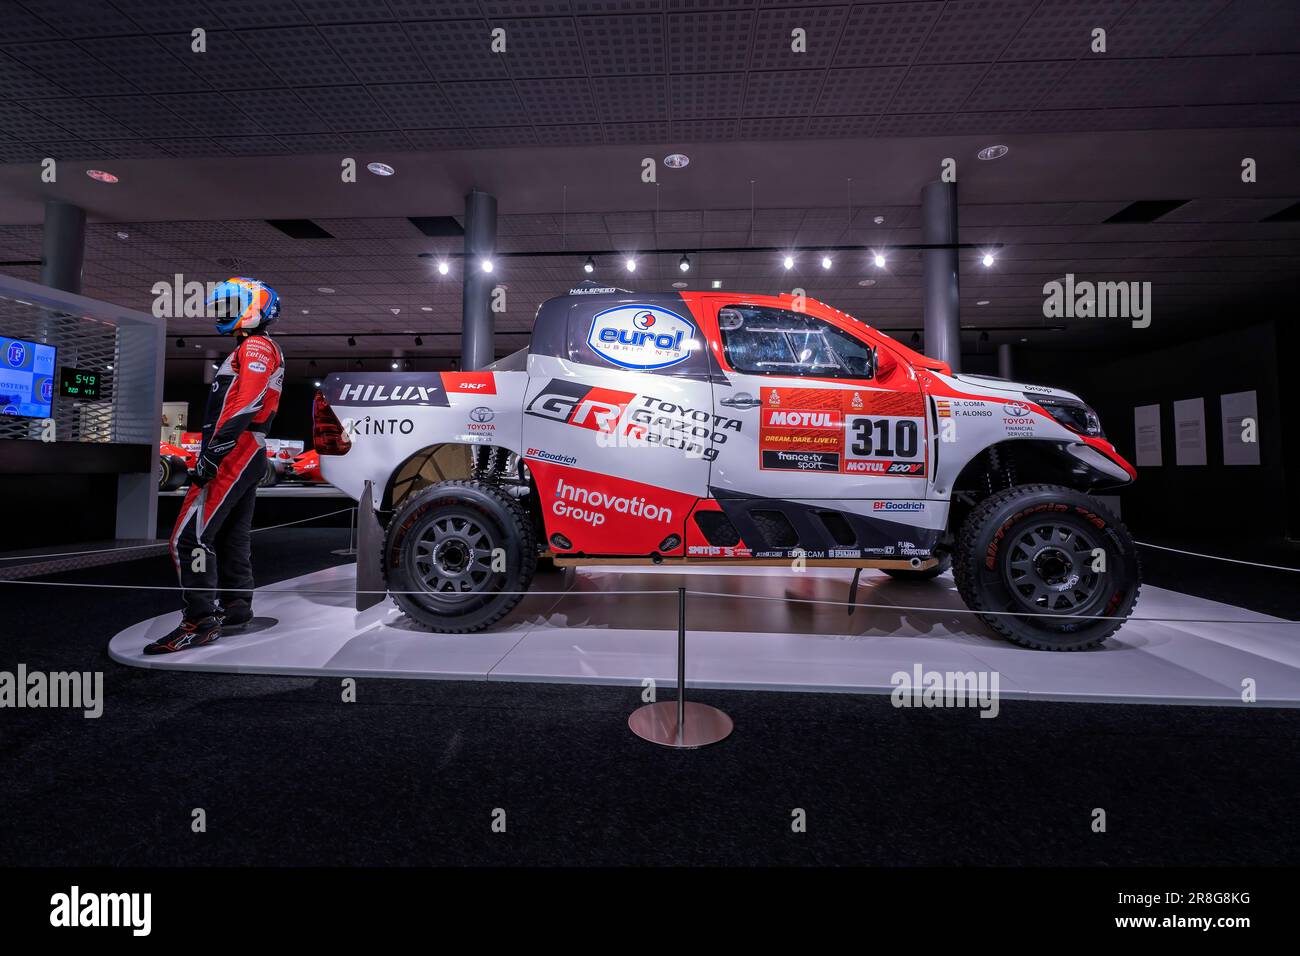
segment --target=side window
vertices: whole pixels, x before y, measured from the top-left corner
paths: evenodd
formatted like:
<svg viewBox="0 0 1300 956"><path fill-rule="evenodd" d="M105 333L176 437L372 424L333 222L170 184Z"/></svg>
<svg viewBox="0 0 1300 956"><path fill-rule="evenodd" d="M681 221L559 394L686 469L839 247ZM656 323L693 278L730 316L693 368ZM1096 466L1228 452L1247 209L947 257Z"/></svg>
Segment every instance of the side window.
<svg viewBox="0 0 1300 956"><path fill-rule="evenodd" d="M874 376L874 354L870 346L823 320L786 310L752 306L728 306L719 311L719 326L725 355L732 368L743 373L794 376L801 375L866 379Z"/></svg>

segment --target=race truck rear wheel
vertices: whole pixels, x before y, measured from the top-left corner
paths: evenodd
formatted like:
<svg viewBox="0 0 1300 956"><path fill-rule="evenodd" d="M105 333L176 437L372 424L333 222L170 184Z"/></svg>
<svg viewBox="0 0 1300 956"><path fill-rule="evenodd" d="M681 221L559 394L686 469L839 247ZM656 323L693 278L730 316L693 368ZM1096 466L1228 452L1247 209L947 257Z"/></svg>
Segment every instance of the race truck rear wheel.
<svg viewBox="0 0 1300 956"><path fill-rule="evenodd" d="M953 569L959 592L969 609L986 613L980 617L995 632L1022 646L1041 650L1072 651L1096 647L1117 630L1133 610L1140 586L1140 567L1136 547L1127 530L1111 512L1092 497L1061 485L1033 484L1006 489L981 502L967 518L959 534Z"/></svg>
<svg viewBox="0 0 1300 956"><path fill-rule="evenodd" d="M460 480L434 484L409 497L389 524L382 559L388 589L395 602L414 620L434 632L461 633L482 630L504 617L521 599L531 582L537 565L537 546L531 518L517 501L498 486L487 482Z"/></svg>

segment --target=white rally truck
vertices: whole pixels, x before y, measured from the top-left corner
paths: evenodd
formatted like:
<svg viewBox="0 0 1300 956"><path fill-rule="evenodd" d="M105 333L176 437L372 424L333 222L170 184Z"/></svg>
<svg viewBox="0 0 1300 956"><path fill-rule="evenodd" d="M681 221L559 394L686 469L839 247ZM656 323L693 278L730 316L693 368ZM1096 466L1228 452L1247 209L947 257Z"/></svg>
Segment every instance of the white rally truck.
<svg viewBox="0 0 1300 956"><path fill-rule="evenodd" d="M710 292L645 295L585 285L540 305L528 348L480 372L331 374L316 397L314 443L326 479L361 503L360 591L392 597L411 618L434 631L463 632L486 628L506 614L528 588L540 558L561 565L597 562L791 564L875 568L902 580L932 579L951 567L962 599L994 631L1024 647L1079 651L1102 643L1132 611L1141 584L1138 557L1129 532L1092 492L1129 484L1137 474L1103 435L1096 414L1077 396L1058 389L958 373L821 302L784 296Z"/></svg>

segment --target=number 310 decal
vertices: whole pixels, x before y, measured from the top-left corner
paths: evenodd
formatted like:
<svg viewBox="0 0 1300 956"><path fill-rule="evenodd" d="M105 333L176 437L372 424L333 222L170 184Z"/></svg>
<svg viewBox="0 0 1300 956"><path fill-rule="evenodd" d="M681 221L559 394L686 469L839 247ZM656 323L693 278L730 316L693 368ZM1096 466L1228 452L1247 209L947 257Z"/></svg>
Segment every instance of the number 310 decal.
<svg viewBox="0 0 1300 956"><path fill-rule="evenodd" d="M847 458L885 458L912 459L918 456L920 448L918 420L913 418L891 417L854 417L847 421L848 438Z"/></svg>

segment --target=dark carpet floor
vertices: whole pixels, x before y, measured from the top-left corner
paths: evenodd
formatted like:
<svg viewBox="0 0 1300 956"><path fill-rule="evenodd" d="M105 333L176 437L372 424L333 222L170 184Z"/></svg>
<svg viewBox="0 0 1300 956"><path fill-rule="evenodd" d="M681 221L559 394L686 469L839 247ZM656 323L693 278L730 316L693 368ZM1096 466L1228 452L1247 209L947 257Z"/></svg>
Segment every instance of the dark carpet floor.
<svg viewBox="0 0 1300 956"><path fill-rule="evenodd" d="M0 669L103 670L107 703L98 721L67 711L0 710L0 864L74 865L239 864L1288 864L1298 859L1294 796L1300 784L1300 711L1003 702L998 719L980 719L973 710L896 710L886 697L698 691L691 697L724 707L738 727L726 744L695 752L671 752L639 741L626 730L626 715L639 704L637 689L561 685L362 680L355 704L343 704L338 680L154 672L118 666L104 652L109 636L137 620L179 606L174 594L134 590L75 590L0 583ZM347 530L295 528L256 537L255 564L263 584L348 560L329 553L347 542ZM156 559L58 578L124 584L171 583L168 564ZM793 809L807 811L807 833L791 832ZM1091 831L1093 808L1106 810L1107 833ZM191 832L193 809L206 811L207 833ZM491 832L494 809L506 811L507 833Z"/></svg>

